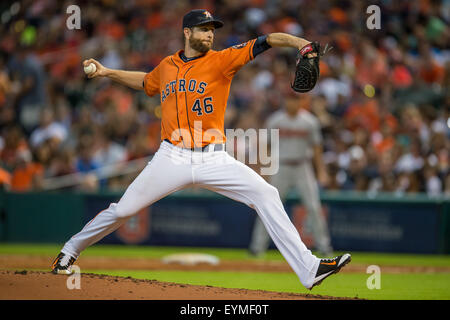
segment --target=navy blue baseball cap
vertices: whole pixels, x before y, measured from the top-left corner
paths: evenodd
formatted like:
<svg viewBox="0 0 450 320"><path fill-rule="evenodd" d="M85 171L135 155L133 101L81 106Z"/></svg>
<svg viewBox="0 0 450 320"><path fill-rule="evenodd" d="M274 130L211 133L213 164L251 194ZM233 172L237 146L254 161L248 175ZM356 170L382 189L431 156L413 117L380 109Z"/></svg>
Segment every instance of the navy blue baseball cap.
<svg viewBox="0 0 450 320"><path fill-rule="evenodd" d="M187 13L183 18L183 28L192 28L192 27L212 22L213 23L215 28L221 28L224 24L223 22L213 17L211 13L204 9L196 9Z"/></svg>

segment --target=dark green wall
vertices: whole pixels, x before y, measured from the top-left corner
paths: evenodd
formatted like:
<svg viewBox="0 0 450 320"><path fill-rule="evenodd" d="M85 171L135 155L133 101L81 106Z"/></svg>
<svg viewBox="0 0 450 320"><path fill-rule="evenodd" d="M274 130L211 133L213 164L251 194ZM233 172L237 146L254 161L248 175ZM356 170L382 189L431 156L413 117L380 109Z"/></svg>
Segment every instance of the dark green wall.
<svg viewBox="0 0 450 320"><path fill-rule="evenodd" d="M83 200L83 196L65 193L61 194L27 193L10 193L3 195L2 206L6 216L5 218L2 238L9 242L62 242L67 240L68 235L72 235L80 230L82 226L84 213Z"/></svg>
<svg viewBox="0 0 450 320"><path fill-rule="evenodd" d="M48 242L61 243L67 241L69 237L80 231L84 224L86 217L85 207L86 199L93 194L69 193L12 193L0 191L0 242L36 242L43 243ZM322 203L344 203L352 206L385 205L417 204L417 206L434 204L438 208L439 214L439 229L436 233L439 243L439 253L450 253L450 198L429 198L425 195L409 195L402 197L396 197L391 194L382 194L375 197L369 197L364 193L357 193L329 192L321 195ZM182 198L189 198L202 199L206 201L214 201L221 196L208 192L203 195L196 195L180 192L167 197L175 200ZM95 194L96 197L115 197L120 198L120 193ZM296 196L292 195L286 200L291 201L300 201Z"/></svg>

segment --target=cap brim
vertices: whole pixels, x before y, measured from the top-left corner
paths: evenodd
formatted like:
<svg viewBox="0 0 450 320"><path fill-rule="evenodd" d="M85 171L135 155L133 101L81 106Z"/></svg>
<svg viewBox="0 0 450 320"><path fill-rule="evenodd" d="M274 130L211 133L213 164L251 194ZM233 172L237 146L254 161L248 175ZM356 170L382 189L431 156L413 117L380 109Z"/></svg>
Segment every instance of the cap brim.
<svg viewBox="0 0 450 320"><path fill-rule="evenodd" d="M216 29L223 27L224 23L222 21L218 20L214 20L213 22Z"/></svg>
<svg viewBox="0 0 450 320"><path fill-rule="evenodd" d="M207 21L206 21L193 25L194 26L198 26L210 23L214 23L213 24L216 29L223 27L224 23L222 21L215 19Z"/></svg>

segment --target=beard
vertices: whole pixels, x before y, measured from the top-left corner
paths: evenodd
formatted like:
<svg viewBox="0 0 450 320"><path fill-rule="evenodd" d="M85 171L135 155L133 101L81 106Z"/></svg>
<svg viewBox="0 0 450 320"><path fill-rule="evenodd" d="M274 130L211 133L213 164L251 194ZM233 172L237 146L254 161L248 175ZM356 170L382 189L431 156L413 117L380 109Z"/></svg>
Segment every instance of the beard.
<svg viewBox="0 0 450 320"><path fill-rule="evenodd" d="M198 39L193 37L191 37L188 41L190 47L195 50L201 53L205 53L209 51L211 49L211 45L207 43L204 43L203 40Z"/></svg>

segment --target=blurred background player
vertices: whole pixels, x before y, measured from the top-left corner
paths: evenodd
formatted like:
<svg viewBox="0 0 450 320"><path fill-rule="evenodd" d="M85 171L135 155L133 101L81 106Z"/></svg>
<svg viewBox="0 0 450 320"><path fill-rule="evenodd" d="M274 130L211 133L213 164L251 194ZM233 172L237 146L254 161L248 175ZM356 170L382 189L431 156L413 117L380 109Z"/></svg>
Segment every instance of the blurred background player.
<svg viewBox="0 0 450 320"><path fill-rule="evenodd" d="M332 256L333 252L330 242L330 238L326 221L322 213L318 185L314 171L315 167L320 184L326 186L329 182L329 177L322 158L322 139L320 122L317 117L300 105L299 95L287 89L284 109L275 112L267 119L267 130L279 129L279 147L271 150L278 150L279 164L279 169L278 173L269 177L269 182L278 189L281 198L284 202L292 186L300 194L302 203L307 212L306 228L313 234L316 248L321 256ZM266 252L271 242L270 237L261 221L257 216L254 226L249 251L251 255L259 256Z"/></svg>

